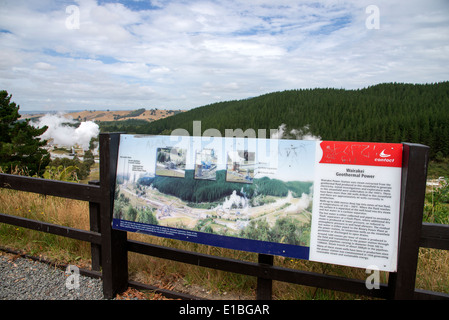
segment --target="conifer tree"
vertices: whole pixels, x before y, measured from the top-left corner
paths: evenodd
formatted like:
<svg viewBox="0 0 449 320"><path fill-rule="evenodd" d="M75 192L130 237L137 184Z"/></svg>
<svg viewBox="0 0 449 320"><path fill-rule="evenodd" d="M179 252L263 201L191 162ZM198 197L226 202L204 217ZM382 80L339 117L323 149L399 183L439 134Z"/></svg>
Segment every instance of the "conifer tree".
<svg viewBox="0 0 449 320"><path fill-rule="evenodd" d="M46 167L50 161L50 156L48 152L42 148L48 142L45 140L41 141L39 137L47 130L46 126L40 128L36 128L29 124L29 120L19 121L20 116L19 111L20 106L11 101L11 96L4 90L0 92L0 166L4 172L9 173L19 170L27 172L30 176L41 176L44 172Z"/></svg>

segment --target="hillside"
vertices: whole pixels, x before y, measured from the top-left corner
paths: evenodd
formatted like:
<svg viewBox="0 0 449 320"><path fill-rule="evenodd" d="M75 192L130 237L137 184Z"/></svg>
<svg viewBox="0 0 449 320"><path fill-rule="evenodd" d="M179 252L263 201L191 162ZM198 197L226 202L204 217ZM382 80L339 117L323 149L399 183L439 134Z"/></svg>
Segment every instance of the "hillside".
<svg viewBox="0 0 449 320"><path fill-rule="evenodd" d="M170 110L148 109L139 109L135 110L111 110L90 111L86 110L84 111L70 112L65 114L66 117L71 117L76 120L85 121L96 121L100 122L109 121L140 120L151 122L171 116L178 113L183 112L183 110ZM22 115L22 118L35 118L43 116L43 114L35 114L31 115Z"/></svg>
<svg viewBox="0 0 449 320"><path fill-rule="evenodd" d="M163 193L173 195L185 201L196 203L206 202L210 203L231 195L236 190L241 190L236 193L240 196L244 196L250 199L257 196L276 196L285 197L291 190L293 197L300 197L304 193L309 194L312 182L301 182L297 181L283 182L283 181L266 177L255 179L253 184L247 184L235 183L226 182L226 170L221 170L217 171L217 180L201 180L194 179L194 170L186 170L186 179L180 179L173 177L158 176L152 177L143 177L139 179L138 183L142 185L152 186Z"/></svg>
<svg viewBox="0 0 449 320"><path fill-rule="evenodd" d="M209 128L216 128L225 136L225 129L258 129L275 129L284 123L289 130L294 129L319 136L322 140L421 143L431 147L431 157L439 156L449 157L449 81L431 84L418 84L386 83L355 90L333 89L325 88L292 90L271 93L248 99L222 102L199 107L170 117L149 123L124 123L119 127L110 122L99 125L102 132L119 130L123 132L147 134L170 134L174 129L181 128L187 129L192 135L193 121L201 121L201 132Z"/></svg>

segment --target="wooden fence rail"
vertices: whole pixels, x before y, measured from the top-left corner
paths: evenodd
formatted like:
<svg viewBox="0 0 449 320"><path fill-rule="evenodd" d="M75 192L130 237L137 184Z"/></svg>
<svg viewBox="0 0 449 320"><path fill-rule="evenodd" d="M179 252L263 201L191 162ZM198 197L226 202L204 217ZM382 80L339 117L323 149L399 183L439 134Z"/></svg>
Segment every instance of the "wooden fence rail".
<svg viewBox="0 0 449 320"><path fill-rule="evenodd" d="M419 247L449 250L449 225L422 223L428 150L425 146L413 144L404 144L404 157L401 203L401 220L397 272L390 273L388 284L381 284L379 289L368 289L363 280L328 275L312 272L273 266L273 256L263 254L259 254L258 262L251 262L186 251L127 239L127 232L112 229L111 225L115 175L117 162L119 134L100 134L100 180L85 184L56 181L5 174L0 174L0 187L5 188L85 201L89 202L90 230L82 230L0 213L0 222L83 241L91 243L92 263L92 270L101 272L103 283L103 291L105 298L110 299L130 286L142 289L154 290L172 298L200 299L186 294L169 291L133 281L128 279L128 252L132 252L213 269L257 277L257 299L271 300L273 280L385 299L449 299L449 294L416 289L415 282Z"/></svg>

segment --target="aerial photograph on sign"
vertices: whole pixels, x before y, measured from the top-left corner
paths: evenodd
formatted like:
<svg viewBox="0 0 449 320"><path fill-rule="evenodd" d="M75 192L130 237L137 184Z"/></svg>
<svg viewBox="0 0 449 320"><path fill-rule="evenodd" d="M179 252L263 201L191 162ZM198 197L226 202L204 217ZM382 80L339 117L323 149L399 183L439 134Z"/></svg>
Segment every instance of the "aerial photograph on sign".
<svg viewBox="0 0 449 320"><path fill-rule="evenodd" d="M180 141L166 136L144 136L122 135L120 145L116 181L114 207L114 218L118 221L135 222L139 225L154 225L224 236L303 246L309 246L313 196L313 172L315 156L315 142L277 140L275 147L263 145L265 157L259 152L257 147L262 143L269 144L270 140L257 140L256 148L249 147L229 150L223 139L217 137L215 142L205 146L197 144L198 149L194 149L190 140L186 139Z"/></svg>

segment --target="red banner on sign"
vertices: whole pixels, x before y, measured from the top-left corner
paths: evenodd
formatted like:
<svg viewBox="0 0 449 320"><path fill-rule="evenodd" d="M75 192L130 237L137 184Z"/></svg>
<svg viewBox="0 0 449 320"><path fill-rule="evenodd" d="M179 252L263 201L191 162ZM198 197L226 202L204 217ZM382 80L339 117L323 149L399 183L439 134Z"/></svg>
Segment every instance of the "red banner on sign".
<svg viewBox="0 0 449 320"><path fill-rule="evenodd" d="M396 167L402 167L402 144L383 143L351 142L329 141L324 141L320 143L323 154L320 163L358 165Z"/></svg>

